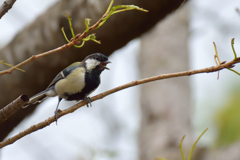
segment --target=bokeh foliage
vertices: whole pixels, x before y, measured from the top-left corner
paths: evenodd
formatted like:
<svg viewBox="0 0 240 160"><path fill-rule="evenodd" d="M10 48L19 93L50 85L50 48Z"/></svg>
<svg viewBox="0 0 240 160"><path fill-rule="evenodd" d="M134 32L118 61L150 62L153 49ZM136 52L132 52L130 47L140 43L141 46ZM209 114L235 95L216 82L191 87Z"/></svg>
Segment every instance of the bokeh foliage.
<svg viewBox="0 0 240 160"><path fill-rule="evenodd" d="M229 145L240 139L240 100L239 102L240 96L240 90L235 88L231 94L226 102L222 107L216 114L215 120L217 129L218 131L218 135L215 141L215 145L218 147L219 146L224 146Z"/></svg>

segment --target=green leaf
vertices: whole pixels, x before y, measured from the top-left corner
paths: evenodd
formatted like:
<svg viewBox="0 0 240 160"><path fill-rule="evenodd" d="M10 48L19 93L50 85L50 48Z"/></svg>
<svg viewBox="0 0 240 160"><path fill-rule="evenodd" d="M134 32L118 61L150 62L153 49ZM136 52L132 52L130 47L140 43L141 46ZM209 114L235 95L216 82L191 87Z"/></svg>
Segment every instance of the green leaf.
<svg viewBox="0 0 240 160"><path fill-rule="evenodd" d="M72 20L69 15L65 12L66 15L68 19L69 25L73 39L75 39L75 35L73 30L71 20Z"/></svg>

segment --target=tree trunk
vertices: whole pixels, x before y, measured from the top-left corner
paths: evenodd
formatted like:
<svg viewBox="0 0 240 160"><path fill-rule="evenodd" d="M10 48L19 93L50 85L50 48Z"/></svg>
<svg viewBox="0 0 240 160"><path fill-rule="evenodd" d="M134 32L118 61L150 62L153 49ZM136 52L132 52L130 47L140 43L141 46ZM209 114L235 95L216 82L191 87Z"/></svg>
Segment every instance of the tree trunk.
<svg viewBox="0 0 240 160"><path fill-rule="evenodd" d="M179 147L180 142L183 135L187 135L187 137L184 141L184 148L190 146L191 130L191 126L190 117L191 113L190 102L190 90L189 77L181 77L147 84L141 86L141 97L142 119L139 137L139 145L140 159L148 160L152 160L156 158L164 158L173 160L177 160L181 159ZM160 22L149 32L143 36L141 40L142 46L139 61L140 73L142 78L160 74L189 70L188 40L188 16L189 14L188 7L186 7L180 9Z"/></svg>

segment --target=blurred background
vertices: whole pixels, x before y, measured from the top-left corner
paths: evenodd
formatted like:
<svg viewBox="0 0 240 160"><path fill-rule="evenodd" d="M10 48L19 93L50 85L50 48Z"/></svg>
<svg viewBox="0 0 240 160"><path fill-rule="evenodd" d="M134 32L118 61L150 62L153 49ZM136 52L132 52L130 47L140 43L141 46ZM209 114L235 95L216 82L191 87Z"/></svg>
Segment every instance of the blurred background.
<svg viewBox="0 0 240 160"><path fill-rule="evenodd" d="M185 153L189 153L191 147L199 135L207 128L208 130L200 140L193 155L195 160L225 159L234 160L240 157L239 149L240 125L239 121L240 113L238 97L240 96L238 81L240 77L229 70L222 70L218 81L216 73L202 74L158 81L126 89L108 96L93 103L91 108L83 107L71 114L61 117L58 121L58 126L54 123L47 127L31 134L0 150L0 160L64 159L78 160L99 159L104 160L113 159L117 160L138 159L151 160L157 158L165 158L169 160L181 159L180 151L178 147L183 135L186 135L183 145ZM26 72L15 71L11 74L1 76L0 97L1 109L21 94L32 95L46 88L57 73L74 61L81 61L86 55L96 52L106 53L112 63L109 65L110 71L104 71L101 76L101 85L92 95L100 93L131 81L157 75L214 66L214 49L212 41L216 43L221 61L230 61L234 58L231 46L231 39L235 38L235 52L240 53L240 41L239 37L240 15L236 10L240 8L240 3L236 0L193 0L185 2L181 0L167 1L169 0L145 2L138 0L118 0L114 4L133 4L149 10L149 13L140 13L140 11L129 11L117 14L112 17L100 28L96 32L97 39L101 41L101 45L89 42L80 49L73 48L41 58L22 67ZM0 20L0 59L11 64L16 64L33 55L48 51L66 43L59 28L64 27L68 37L70 37L67 19L63 12L67 13L72 17L75 34L84 31L84 18L92 19L91 24L95 23L106 10L110 0L81 0L77 1L69 0L18 0L13 6ZM49 98L39 105L22 110L0 125L0 136L1 140L11 137L35 124L53 116L57 102L56 98ZM64 101L60 105L60 109L66 109L76 103ZM8 68L0 63L0 70ZM234 69L240 71L238 64ZM0 0L0 5L5 1Z"/></svg>

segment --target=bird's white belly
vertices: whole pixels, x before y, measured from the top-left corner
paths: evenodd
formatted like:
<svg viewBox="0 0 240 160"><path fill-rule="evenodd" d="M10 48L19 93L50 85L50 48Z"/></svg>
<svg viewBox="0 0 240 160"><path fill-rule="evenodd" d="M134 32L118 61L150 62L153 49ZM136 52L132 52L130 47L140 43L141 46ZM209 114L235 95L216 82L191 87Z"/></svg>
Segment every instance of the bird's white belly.
<svg viewBox="0 0 240 160"><path fill-rule="evenodd" d="M84 68L78 68L74 70L73 70L71 74L70 74L65 78L58 81L55 85L55 90L57 94L61 97L63 97L64 93L71 94L69 95L79 92L81 92L85 85L85 72Z"/></svg>

